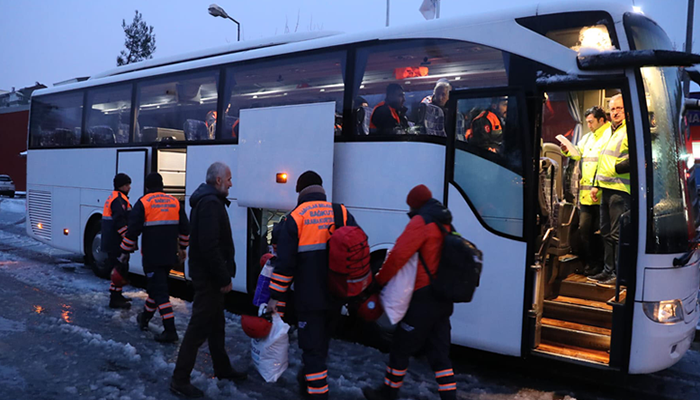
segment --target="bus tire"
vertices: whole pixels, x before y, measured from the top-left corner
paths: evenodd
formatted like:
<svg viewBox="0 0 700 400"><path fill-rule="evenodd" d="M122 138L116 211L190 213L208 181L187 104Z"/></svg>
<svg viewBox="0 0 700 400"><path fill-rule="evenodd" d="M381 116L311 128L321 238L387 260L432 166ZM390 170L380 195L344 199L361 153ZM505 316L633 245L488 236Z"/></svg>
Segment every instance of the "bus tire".
<svg viewBox="0 0 700 400"><path fill-rule="evenodd" d="M88 225L86 232L84 246L85 264L92 269L95 275L105 279L109 278L111 271L107 262L106 256L102 253L100 248L101 244L101 218L94 218Z"/></svg>

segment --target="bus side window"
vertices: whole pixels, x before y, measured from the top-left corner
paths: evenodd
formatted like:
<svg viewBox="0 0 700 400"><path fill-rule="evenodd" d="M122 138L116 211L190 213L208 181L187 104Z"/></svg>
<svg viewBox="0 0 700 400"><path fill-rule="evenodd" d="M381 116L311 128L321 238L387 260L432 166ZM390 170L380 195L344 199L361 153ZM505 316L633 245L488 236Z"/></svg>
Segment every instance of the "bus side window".
<svg viewBox="0 0 700 400"><path fill-rule="evenodd" d="M30 146L35 147L63 147L76 146L81 143L83 102L84 92L80 91L60 94L36 97L32 99L32 124L30 130Z"/></svg>
<svg viewBox="0 0 700 400"><path fill-rule="evenodd" d="M127 84L114 87L100 88L88 90L87 115L86 123L87 139L87 143L100 145L129 142L129 128L131 116L131 104L132 84Z"/></svg>
<svg viewBox="0 0 700 400"><path fill-rule="evenodd" d="M387 44L370 46L358 49L356 59L353 115L356 126L355 133L359 135L373 134L382 135L405 134L416 134L445 137L445 114L450 91L466 87L501 86L508 85L501 51L463 41L441 40L406 40ZM488 78L476 72L488 72Z"/></svg>
<svg viewBox="0 0 700 400"><path fill-rule="evenodd" d="M225 96L225 126L222 132L222 139L238 138L240 110L244 109L327 102L335 102L335 114L334 131L337 136L342 129L343 122L342 118L343 112L344 86L343 72L347 53L339 51L308 56L280 59L233 66L227 69Z"/></svg>
<svg viewBox="0 0 700 400"><path fill-rule="evenodd" d="M215 71L201 71L203 72L188 73L171 77L149 80L138 84L137 88L139 101L137 119L134 136L134 142L179 141L192 141L213 140L216 127L210 115L215 115L217 106L219 73Z"/></svg>
<svg viewBox="0 0 700 400"><path fill-rule="evenodd" d="M460 99L457 103L457 120L455 125L458 130L455 140L455 159L453 180L473 205L485 225L499 232L516 237L523 237L523 206L522 137L517 114L517 98L512 96Z"/></svg>

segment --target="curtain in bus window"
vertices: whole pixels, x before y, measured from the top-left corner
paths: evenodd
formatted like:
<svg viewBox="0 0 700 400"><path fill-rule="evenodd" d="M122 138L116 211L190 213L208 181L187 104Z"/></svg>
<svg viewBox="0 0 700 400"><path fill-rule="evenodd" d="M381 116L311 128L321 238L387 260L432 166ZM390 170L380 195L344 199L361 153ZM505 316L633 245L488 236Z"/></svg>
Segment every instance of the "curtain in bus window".
<svg viewBox="0 0 700 400"><path fill-rule="evenodd" d="M453 182L473 206L483 223L495 231L516 237L521 237L523 233L523 188L522 165L522 131L517 114L517 98L510 96L501 97L462 99L457 102L457 118L466 120L466 131L464 135L456 135L456 144Z"/></svg>
<svg viewBox="0 0 700 400"><path fill-rule="evenodd" d="M97 145L106 145L118 143L129 143L129 129L131 121L131 106L132 88L131 84L117 86L88 90L86 129L87 133L87 143Z"/></svg>
<svg viewBox="0 0 700 400"><path fill-rule="evenodd" d="M466 42L447 40L407 40L389 44L366 47L358 50L356 59L353 115L356 122L355 133L359 135L374 134L378 135L415 134L445 136L444 120L446 103L451 89L504 86L508 83L502 52L488 47Z"/></svg>
<svg viewBox="0 0 700 400"><path fill-rule="evenodd" d="M199 141L214 140L216 131L218 90L218 71L206 71L193 73L181 74L170 77L151 80L137 84L139 104L134 136L134 142L186 141Z"/></svg>
<svg viewBox="0 0 700 400"><path fill-rule="evenodd" d="M335 102L336 115L335 122L335 134L339 135L342 131L343 115L345 52L331 52L312 56L279 58L274 60L233 66L227 69L224 126L221 134L223 139L238 138L240 110L244 109L327 102ZM290 127L290 131L296 131L302 127Z"/></svg>
<svg viewBox="0 0 700 400"><path fill-rule="evenodd" d="M81 141L82 130L83 92L79 91L60 94L36 97L32 98L32 122L30 132L30 142L32 147L63 147L80 145Z"/></svg>

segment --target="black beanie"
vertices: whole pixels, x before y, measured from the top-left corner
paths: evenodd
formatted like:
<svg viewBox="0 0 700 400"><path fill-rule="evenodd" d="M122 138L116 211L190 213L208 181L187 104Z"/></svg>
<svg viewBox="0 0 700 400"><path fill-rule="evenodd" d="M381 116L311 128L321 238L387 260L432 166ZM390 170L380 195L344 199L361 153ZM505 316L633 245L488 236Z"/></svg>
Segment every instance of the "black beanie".
<svg viewBox="0 0 700 400"><path fill-rule="evenodd" d="M118 190L121 187L127 184L131 184L132 181L128 175L123 173L118 173L114 178L113 180L114 190Z"/></svg>
<svg viewBox="0 0 700 400"><path fill-rule="evenodd" d="M298 179L296 185L296 192L299 193L304 189L309 186L315 185L322 186L322 178L315 172L310 170L301 174Z"/></svg>
<svg viewBox="0 0 700 400"><path fill-rule="evenodd" d="M158 191L163 191L163 180L160 174L156 172L152 172L146 176L145 183L146 189L151 192Z"/></svg>

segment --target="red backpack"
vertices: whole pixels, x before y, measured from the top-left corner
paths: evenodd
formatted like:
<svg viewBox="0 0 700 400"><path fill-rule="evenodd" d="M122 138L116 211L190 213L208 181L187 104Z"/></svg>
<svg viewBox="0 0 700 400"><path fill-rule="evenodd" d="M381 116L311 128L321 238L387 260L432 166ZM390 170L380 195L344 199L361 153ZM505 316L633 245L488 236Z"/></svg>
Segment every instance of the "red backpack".
<svg viewBox="0 0 700 400"><path fill-rule="evenodd" d="M329 262L328 281L330 292L337 297L345 299L360 295L372 282L372 276L370 268L370 254L367 236L361 228L356 226L345 226L345 221L343 217L343 206L333 203L335 230L328 242L329 254Z"/></svg>

